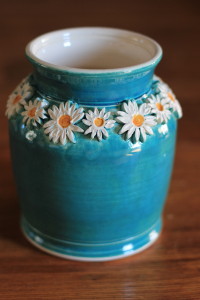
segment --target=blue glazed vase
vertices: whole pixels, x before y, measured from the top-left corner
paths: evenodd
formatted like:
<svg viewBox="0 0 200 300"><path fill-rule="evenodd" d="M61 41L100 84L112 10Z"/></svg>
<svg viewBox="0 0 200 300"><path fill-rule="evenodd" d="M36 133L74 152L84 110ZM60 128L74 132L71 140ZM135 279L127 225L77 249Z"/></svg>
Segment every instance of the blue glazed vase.
<svg viewBox="0 0 200 300"><path fill-rule="evenodd" d="M117 29L95 28L78 28L61 30L45 34L30 42L26 49L26 55L34 68L33 74L24 79L9 97L6 111L9 121L10 144L13 166L22 213L21 224L23 232L29 241L42 250L61 257L88 261L109 260L137 253L148 247L158 238L162 225L162 213L168 189L172 169L176 137L177 119L182 116L180 104L171 90L162 80L154 75L154 71L162 56L162 50L154 40L136 33Z"/></svg>

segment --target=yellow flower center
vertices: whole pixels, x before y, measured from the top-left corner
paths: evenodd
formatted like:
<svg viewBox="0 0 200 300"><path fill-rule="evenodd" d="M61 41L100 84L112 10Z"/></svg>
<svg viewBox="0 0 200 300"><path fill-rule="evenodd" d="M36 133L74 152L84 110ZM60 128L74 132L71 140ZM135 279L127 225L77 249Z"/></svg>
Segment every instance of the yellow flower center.
<svg viewBox="0 0 200 300"><path fill-rule="evenodd" d="M170 100L174 102L175 100L174 95L173 97L172 93L168 92L168 94L167 94L170 99Z"/></svg>
<svg viewBox="0 0 200 300"><path fill-rule="evenodd" d="M145 120L143 115L137 114L138 115L134 115L132 119L132 123L136 126L139 127L144 123L144 119Z"/></svg>
<svg viewBox="0 0 200 300"><path fill-rule="evenodd" d="M22 96L21 95L17 95L13 100L13 104L15 104L19 102L22 98Z"/></svg>
<svg viewBox="0 0 200 300"><path fill-rule="evenodd" d="M32 109L28 111L28 115L31 119L32 118L34 117L36 112L36 108L32 108Z"/></svg>
<svg viewBox="0 0 200 300"><path fill-rule="evenodd" d="M68 115L63 115L59 118L58 123L62 128L67 128L71 123L72 118Z"/></svg>
<svg viewBox="0 0 200 300"><path fill-rule="evenodd" d="M164 110L164 106L160 103L158 103L160 102L156 103L156 106L159 111L163 111Z"/></svg>
<svg viewBox="0 0 200 300"><path fill-rule="evenodd" d="M94 120L94 124L98 127L99 127L103 126L104 122L104 119L102 118L97 118Z"/></svg>

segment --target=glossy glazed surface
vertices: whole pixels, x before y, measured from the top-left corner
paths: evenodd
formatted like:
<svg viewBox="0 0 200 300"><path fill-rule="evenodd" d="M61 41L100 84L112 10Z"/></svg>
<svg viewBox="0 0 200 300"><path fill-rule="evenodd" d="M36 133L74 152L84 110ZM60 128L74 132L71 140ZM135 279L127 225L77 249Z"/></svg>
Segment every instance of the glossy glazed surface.
<svg viewBox="0 0 200 300"><path fill-rule="evenodd" d="M126 252L121 249L126 249L127 239L133 240L133 247L135 251L149 241L149 228L153 227L161 215L168 188L172 167L176 134L176 119L172 116L167 124L157 125L154 131L154 135L148 137L146 142L133 144L129 141L125 141L121 136L116 134L119 126L110 133L108 139L100 142L91 139L78 132L76 136L76 144L68 143L64 146L52 144L43 133L43 129L37 129L37 138L32 141L25 138L27 131L26 127L21 123L21 117L10 120L11 151L22 211L25 218L37 232L36 242L41 238L44 242L39 244L55 251L54 246L51 239L56 239L59 246L58 252L76 256L97 257L119 256ZM69 247L71 242L79 245L76 249L77 253ZM93 251L85 251L85 244L93 245ZM99 253L99 244L105 244L105 248ZM30 227L26 234L31 238ZM112 242L112 251L107 249ZM45 241L44 236L50 241Z"/></svg>
<svg viewBox="0 0 200 300"><path fill-rule="evenodd" d="M92 74L113 73L114 70L126 73L143 68L155 65L159 62L162 55L162 49L156 42L148 37L141 34L126 30L102 27L84 27L80 28L71 28L50 32L38 37L29 43L26 48L26 53L28 58L37 63L61 71Z"/></svg>
<svg viewBox="0 0 200 300"><path fill-rule="evenodd" d="M59 101L66 101L66 99L73 99L78 103L84 105L114 105L125 99L138 97L149 91L152 81L154 71L162 56L162 49L155 41L143 35L130 31L108 28L87 28L82 28L66 29L49 33L41 36L29 43L26 48L26 55L28 59L35 67L34 77L37 84L37 88L43 96L56 98ZM95 68L94 61L96 62L98 69ZM126 64L123 60L127 60ZM76 61L77 65L74 65Z"/></svg>
<svg viewBox="0 0 200 300"><path fill-rule="evenodd" d="M144 248L157 238L161 227L161 216L168 189L172 169L176 136L177 117L174 112L182 114L178 102L165 85L157 86L160 90L164 89L163 96L156 95L160 92L154 89L152 78L155 67L158 61L152 65L150 60L145 66L132 69L127 74L123 70L97 74L77 71L73 74L67 70L54 69L47 65L41 65L38 61L34 61L35 69L34 75L22 84L22 95L15 94L9 99L7 112L10 116L10 131L11 151L16 181L21 203L23 218L22 224L24 233L42 248L70 257L96 260L111 259L135 253ZM104 140L98 132L98 140L83 134L87 127L79 124L84 114L88 119L97 114L101 113L98 118L97 127L101 125L103 114L109 113L113 116L118 113L122 116L121 121L126 124L129 117L131 123L123 126L126 130L117 122ZM70 127L76 131L76 145L72 134L67 131L71 121L70 112L79 125ZM141 126L144 120L153 126L153 131L147 125ZM128 129L129 138L127 139L121 134ZM76 101L78 106L70 106L70 101ZM29 101L23 96L24 90L29 97ZM65 98L65 106L60 104L64 101L61 95ZM30 83L34 88L30 94ZM121 104L128 100L128 104L123 104L123 112ZM140 100L136 95L144 95ZM94 110L89 117L90 109ZM66 134L70 140L64 139ZM17 100L21 106L16 106ZM91 124L86 119L85 124ZM25 111L21 111L24 104ZM15 107L17 114L13 113ZM117 118L113 117L115 123ZM145 129L148 134L146 138ZM104 113L102 108L104 104Z"/></svg>

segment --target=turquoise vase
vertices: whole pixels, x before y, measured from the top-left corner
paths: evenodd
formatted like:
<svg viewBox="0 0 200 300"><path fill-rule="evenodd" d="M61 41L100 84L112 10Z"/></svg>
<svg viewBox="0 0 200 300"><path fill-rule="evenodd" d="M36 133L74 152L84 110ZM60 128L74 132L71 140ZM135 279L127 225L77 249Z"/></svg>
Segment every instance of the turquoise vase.
<svg viewBox="0 0 200 300"><path fill-rule="evenodd" d="M23 80L8 98L6 113L9 119L10 146L14 172L22 211L21 224L23 233L30 242L42 250L61 257L79 260L92 261L110 260L137 253L148 247L158 238L162 225L162 213L169 185L172 170L176 137L177 119L182 116L180 104L171 90L162 80L154 75L154 71L162 56L162 50L156 42L142 35L123 30L107 28L76 28L52 32L39 37L29 43L25 54L34 67L33 73Z"/></svg>

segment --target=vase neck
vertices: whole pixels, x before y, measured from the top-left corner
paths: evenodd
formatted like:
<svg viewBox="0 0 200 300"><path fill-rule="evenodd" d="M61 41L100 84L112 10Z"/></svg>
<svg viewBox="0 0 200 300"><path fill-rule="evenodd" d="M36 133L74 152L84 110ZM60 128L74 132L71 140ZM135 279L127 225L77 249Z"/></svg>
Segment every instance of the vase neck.
<svg viewBox="0 0 200 300"><path fill-rule="evenodd" d="M33 73L34 83L37 89L42 95L51 97L61 101L65 101L72 99L81 105L90 106L107 106L114 105L128 98L137 98L148 92L151 86L153 76L155 67L153 68L142 70L135 70L129 73L121 73L117 72L109 73L88 74L72 73L59 73L54 70L45 69L44 67L37 67Z"/></svg>

